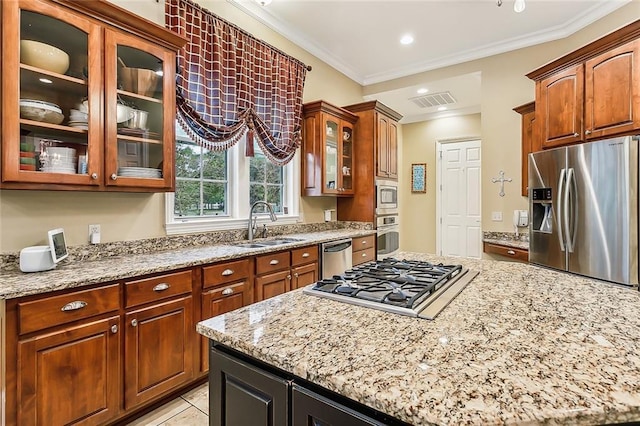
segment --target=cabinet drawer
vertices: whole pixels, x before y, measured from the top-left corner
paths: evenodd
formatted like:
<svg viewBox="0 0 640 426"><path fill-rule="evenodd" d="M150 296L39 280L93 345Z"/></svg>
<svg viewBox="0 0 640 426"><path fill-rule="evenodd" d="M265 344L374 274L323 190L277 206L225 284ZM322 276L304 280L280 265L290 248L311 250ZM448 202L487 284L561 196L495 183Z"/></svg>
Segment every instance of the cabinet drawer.
<svg viewBox="0 0 640 426"><path fill-rule="evenodd" d="M352 248L353 252L375 248L375 235L371 235L369 236L353 238L352 241Z"/></svg>
<svg viewBox="0 0 640 426"><path fill-rule="evenodd" d="M486 243L485 241L484 246L484 252L489 253L496 254L504 256L513 258L521 261L528 262L528 251L524 250L496 244Z"/></svg>
<svg viewBox="0 0 640 426"><path fill-rule="evenodd" d="M291 262L292 266L296 266L301 265L312 262L317 261L318 257L318 246L316 245L291 250Z"/></svg>
<svg viewBox="0 0 640 426"><path fill-rule="evenodd" d="M36 331L105 313L118 310L120 306L119 285L114 284L99 288L74 292L58 296L48 297L40 300L18 303L19 333L24 334Z"/></svg>
<svg viewBox="0 0 640 426"><path fill-rule="evenodd" d="M129 307L167 298L192 291L192 271L184 271L175 273L167 274L135 281L125 282L125 307Z"/></svg>
<svg viewBox="0 0 640 426"><path fill-rule="evenodd" d="M376 256L375 250L373 247L368 249L355 252L352 253L352 264L353 266L370 261L375 260Z"/></svg>
<svg viewBox="0 0 640 426"><path fill-rule="evenodd" d="M268 254L256 257L256 274L262 274L277 271L284 269L288 269L290 266L290 251Z"/></svg>
<svg viewBox="0 0 640 426"><path fill-rule="evenodd" d="M246 278L250 275L250 267L251 263L249 258L231 262L227 262L206 267L203 268L203 287L206 288L237 281Z"/></svg>

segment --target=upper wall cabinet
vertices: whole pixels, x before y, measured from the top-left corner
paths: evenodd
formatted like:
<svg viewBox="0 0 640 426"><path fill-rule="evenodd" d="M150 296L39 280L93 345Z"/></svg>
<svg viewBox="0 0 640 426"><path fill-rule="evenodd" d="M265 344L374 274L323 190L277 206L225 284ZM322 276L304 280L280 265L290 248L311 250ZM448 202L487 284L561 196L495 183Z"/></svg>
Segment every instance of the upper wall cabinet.
<svg viewBox="0 0 640 426"><path fill-rule="evenodd" d="M15 189L150 191L172 190L174 186L175 56L184 39L171 32L105 1L92 2L33 0L2 1L2 120L1 139L2 161L2 188Z"/></svg>
<svg viewBox="0 0 640 426"><path fill-rule="evenodd" d="M348 111L323 101L318 101L303 105L304 131L302 149L302 196L352 196L354 192L354 178L356 174L359 160L354 156L354 142L355 138L354 127L358 117Z"/></svg>
<svg viewBox="0 0 640 426"><path fill-rule="evenodd" d="M640 20L631 24L553 62L528 74L528 77L536 81L536 106L535 135L541 139L536 143L543 149L636 132L640 127L640 39Z"/></svg>
<svg viewBox="0 0 640 426"><path fill-rule="evenodd" d="M534 138L535 108L535 102L531 102L514 108L517 113L521 114L521 187L521 196L528 196L528 155L532 152L539 151L539 147L534 146Z"/></svg>

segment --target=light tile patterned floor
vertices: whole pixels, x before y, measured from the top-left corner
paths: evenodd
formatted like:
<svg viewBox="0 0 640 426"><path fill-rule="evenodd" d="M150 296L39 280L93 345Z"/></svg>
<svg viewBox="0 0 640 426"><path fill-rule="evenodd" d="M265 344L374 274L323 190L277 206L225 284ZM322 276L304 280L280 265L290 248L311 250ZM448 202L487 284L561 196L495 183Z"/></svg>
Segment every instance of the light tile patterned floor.
<svg viewBox="0 0 640 426"><path fill-rule="evenodd" d="M127 426L207 426L209 421L208 416L208 382L184 394L163 406L128 424Z"/></svg>

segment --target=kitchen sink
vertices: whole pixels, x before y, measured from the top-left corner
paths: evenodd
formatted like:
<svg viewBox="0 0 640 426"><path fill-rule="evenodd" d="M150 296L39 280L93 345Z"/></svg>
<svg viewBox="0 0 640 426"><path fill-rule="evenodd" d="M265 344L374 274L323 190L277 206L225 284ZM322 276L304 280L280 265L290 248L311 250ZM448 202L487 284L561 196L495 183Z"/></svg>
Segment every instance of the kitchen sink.
<svg viewBox="0 0 640 426"><path fill-rule="evenodd" d="M302 239L294 238L277 238L279 239L263 240L250 242L236 243L232 245L245 248L259 248L273 246L281 245L296 242L303 241Z"/></svg>

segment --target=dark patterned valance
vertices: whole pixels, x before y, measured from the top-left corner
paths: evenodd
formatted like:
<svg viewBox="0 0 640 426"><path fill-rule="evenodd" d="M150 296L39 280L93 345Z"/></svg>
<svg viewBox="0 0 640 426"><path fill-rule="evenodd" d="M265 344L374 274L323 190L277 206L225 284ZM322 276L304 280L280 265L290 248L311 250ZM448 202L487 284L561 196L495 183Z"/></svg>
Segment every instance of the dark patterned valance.
<svg viewBox="0 0 640 426"><path fill-rule="evenodd" d="M275 164L284 165L290 161L300 143L303 87L307 68L302 62L255 38L243 30L206 10L189 0L166 0L166 26L189 40L178 55L177 98L177 122L195 142L210 150L224 150L235 144L246 134L249 142L255 139L267 157ZM247 143L247 154L252 155L253 143Z"/></svg>

